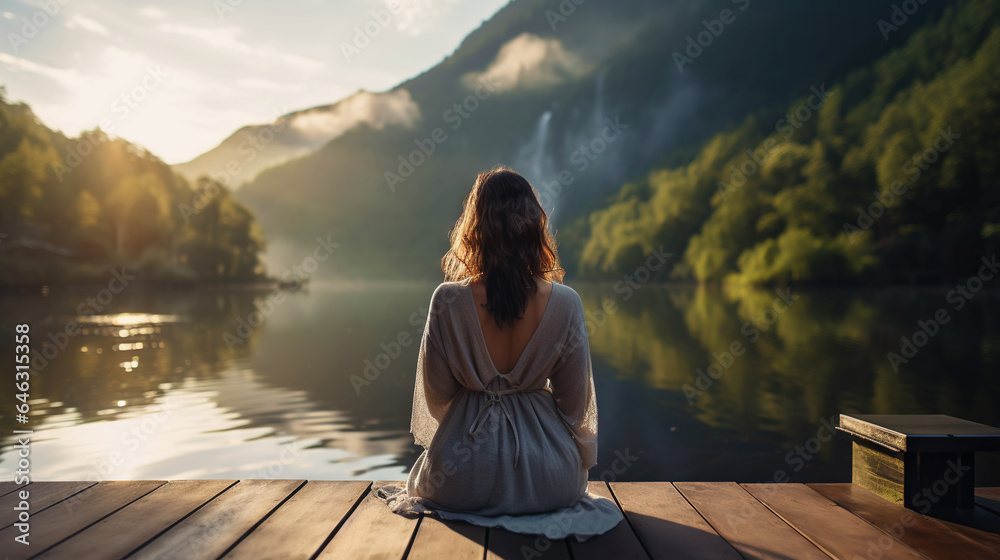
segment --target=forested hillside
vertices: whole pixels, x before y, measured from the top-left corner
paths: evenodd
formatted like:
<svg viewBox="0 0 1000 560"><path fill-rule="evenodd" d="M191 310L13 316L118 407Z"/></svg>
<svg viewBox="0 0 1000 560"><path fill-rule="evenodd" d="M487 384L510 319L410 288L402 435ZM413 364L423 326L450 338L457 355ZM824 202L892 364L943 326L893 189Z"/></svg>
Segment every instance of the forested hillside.
<svg viewBox="0 0 1000 560"><path fill-rule="evenodd" d="M580 5L554 0L520 0L509 4L465 39L454 54L426 72L376 97L406 102L405 120L375 112L339 134L319 149L264 171L235 194L257 213L270 242L308 252L317 236L329 236L341 243L338 268L321 271L341 277L440 278L439 260L446 248L447 233L477 172L502 162L517 169L547 195L545 201L567 249L567 267L574 269L587 233L565 231L578 217L598 209L628 181L647 175L651 168L687 166L714 135L735 128L750 115L777 113L815 86L841 81L852 71L884 56L941 11L941 4L927 3L885 41L874 22L892 13L890 3L853 0L835 3L728 0L695 3L672 0L591 0ZM600 274L636 264L609 256L621 253L617 248L596 246L593 261L615 264L585 267ZM242 131L210 154L213 162L242 157L237 151L226 152L239 142ZM588 148L604 137L608 123L620 123L620 134L596 150ZM711 37L708 46L690 50L689 40L707 32ZM315 117L339 106L314 109ZM690 224L684 241L699 229ZM691 59L679 65L675 52ZM576 9L561 17L566 5Z"/></svg>
<svg viewBox="0 0 1000 560"><path fill-rule="evenodd" d="M709 139L689 164L659 168L625 186L607 205L578 220L563 236L567 261L578 264L578 272L585 277L614 277L636 266L649 248L662 246L679 256L669 276L707 281L729 280L747 283L832 282L898 283L938 282L966 276L981 267L980 258L996 252L1000 238L1000 135L1000 4L990 0L952 3L938 20L921 28L899 49L848 74L844 80L823 85L822 95L808 91L779 111L752 113L740 126Z"/></svg>
<svg viewBox="0 0 1000 560"><path fill-rule="evenodd" d="M113 272L133 276L135 282L222 282L255 280L264 276L258 255L265 245L253 214L216 183L203 180L192 186L149 152L121 139L110 139L97 129L71 139L44 126L24 103L9 103L0 89L0 284L43 284L83 282L108 282Z"/></svg>

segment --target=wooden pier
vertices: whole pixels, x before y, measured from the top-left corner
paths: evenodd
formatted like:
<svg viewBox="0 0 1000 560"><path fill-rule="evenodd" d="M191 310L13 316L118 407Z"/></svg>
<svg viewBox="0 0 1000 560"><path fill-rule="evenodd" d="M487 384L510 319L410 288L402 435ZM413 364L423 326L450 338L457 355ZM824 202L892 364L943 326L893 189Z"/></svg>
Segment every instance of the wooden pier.
<svg viewBox="0 0 1000 560"><path fill-rule="evenodd" d="M34 558L83 560L96 559L344 559L573 559L846 559L865 558L960 559L1000 558L1000 488L978 488L975 507L955 511L952 521L928 517L888 501L854 484L772 484L633 482L591 482L591 491L615 500L627 519L608 533L583 542L559 541L444 521L430 515L410 518L396 515L370 493L369 482L280 480L200 480L196 481L72 482L37 482L17 488L10 482L0 483L0 556L8 560ZM15 509L22 490L29 490L30 533L28 546L16 543Z"/></svg>

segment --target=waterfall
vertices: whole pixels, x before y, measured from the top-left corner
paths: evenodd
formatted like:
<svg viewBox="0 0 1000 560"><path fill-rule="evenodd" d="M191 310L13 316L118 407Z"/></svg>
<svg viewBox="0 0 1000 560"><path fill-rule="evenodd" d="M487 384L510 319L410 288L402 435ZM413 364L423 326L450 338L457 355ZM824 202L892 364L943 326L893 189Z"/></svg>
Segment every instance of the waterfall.
<svg viewBox="0 0 1000 560"><path fill-rule="evenodd" d="M564 190L558 183L558 173L553 159L549 154L550 123L553 115L548 109L540 117L530 141L521 147L515 160L515 168L539 191L540 201L544 209L550 214L550 218L554 218L555 211L560 205Z"/></svg>
<svg viewBox="0 0 1000 560"><path fill-rule="evenodd" d="M592 116L592 122L591 126L595 128L603 126L603 119L606 117L604 105L604 86L606 77L609 70L609 66L604 66L598 73L595 86L595 103L594 112Z"/></svg>
<svg viewBox="0 0 1000 560"><path fill-rule="evenodd" d="M554 172L552 162L546 151L550 132L551 111L545 111L540 117L530 141L521 148L515 161L519 171L538 188L542 181L551 179Z"/></svg>

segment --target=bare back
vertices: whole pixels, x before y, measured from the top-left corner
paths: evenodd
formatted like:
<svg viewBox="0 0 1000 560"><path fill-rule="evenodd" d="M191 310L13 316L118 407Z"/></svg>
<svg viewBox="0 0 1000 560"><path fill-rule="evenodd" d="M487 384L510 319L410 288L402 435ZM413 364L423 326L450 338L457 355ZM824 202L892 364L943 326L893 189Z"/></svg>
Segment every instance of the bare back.
<svg viewBox="0 0 1000 560"><path fill-rule="evenodd" d="M486 299L485 285L479 281L474 281L470 284L476 304L476 308L482 333L492 362L497 371L502 374L510 372L517 364L518 360L534 334L543 316L552 292L551 282L535 278L537 290L529 296L526 310L513 326L506 325L501 329L497 324L493 316L485 309Z"/></svg>

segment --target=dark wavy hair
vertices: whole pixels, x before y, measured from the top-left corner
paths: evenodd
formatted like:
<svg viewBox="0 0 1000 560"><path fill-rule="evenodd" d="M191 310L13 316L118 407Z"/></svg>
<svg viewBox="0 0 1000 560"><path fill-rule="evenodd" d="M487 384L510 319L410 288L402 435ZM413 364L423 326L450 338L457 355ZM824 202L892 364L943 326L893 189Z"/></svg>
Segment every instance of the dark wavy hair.
<svg viewBox="0 0 1000 560"><path fill-rule="evenodd" d="M500 328L505 324L513 325L526 309L529 296L537 289L535 278L562 283L564 272L559 263L554 240L548 229L548 218L533 187L523 176L503 165L478 174L470 193L464 200L462 213L449 235L451 247L441 260L445 281L462 281L468 279L482 278L486 288L487 302L484 307L492 314Z"/></svg>

